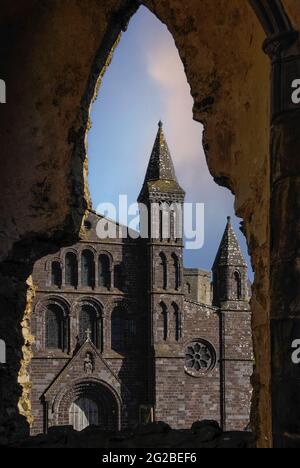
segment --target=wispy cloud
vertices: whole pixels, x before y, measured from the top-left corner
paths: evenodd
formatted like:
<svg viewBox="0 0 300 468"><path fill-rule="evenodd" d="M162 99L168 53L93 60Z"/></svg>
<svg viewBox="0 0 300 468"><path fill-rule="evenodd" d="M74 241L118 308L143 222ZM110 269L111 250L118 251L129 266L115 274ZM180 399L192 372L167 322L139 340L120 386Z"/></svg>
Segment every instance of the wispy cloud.
<svg viewBox="0 0 300 468"><path fill-rule="evenodd" d="M164 103L164 116L166 132L169 145L171 149L175 164L181 180L189 185L194 185L204 171L206 176L208 175L205 159L202 146L202 133L203 129L201 125L193 120L192 110L193 106L193 101L182 63L172 37L166 34L161 34L161 36L157 37L148 44L146 58L147 70L150 78L155 82L162 92Z"/></svg>

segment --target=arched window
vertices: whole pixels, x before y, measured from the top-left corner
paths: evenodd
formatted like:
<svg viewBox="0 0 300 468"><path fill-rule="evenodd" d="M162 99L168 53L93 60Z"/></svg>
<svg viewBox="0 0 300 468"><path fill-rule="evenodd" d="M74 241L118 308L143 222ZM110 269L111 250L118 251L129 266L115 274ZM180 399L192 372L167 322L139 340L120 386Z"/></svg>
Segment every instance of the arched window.
<svg viewBox="0 0 300 468"><path fill-rule="evenodd" d="M65 351L67 347L67 326L63 311L61 307L55 304L48 304L46 312L46 348L49 349Z"/></svg>
<svg viewBox="0 0 300 468"><path fill-rule="evenodd" d="M241 274L240 276L240 274L237 270L234 274L234 294L237 299L241 299L242 295Z"/></svg>
<svg viewBox="0 0 300 468"><path fill-rule="evenodd" d="M160 260L159 279L159 284L162 289L167 290L168 286L168 280L167 261L166 257L164 253L161 253L160 256Z"/></svg>
<svg viewBox="0 0 300 468"><path fill-rule="evenodd" d="M173 271L174 289L177 290L180 288L181 284L181 273L179 260L176 254L174 254L172 255L173 265Z"/></svg>
<svg viewBox="0 0 300 468"><path fill-rule="evenodd" d="M159 240L162 242L164 239L164 217L163 212L160 208L159 215Z"/></svg>
<svg viewBox="0 0 300 468"><path fill-rule="evenodd" d="M4 340L0 339L0 365L2 364L6 364L6 344Z"/></svg>
<svg viewBox="0 0 300 468"><path fill-rule="evenodd" d="M61 288L62 284L62 270L60 262L56 261L53 261L51 265L51 284L52 286L56 286L59 288Z"/></svg>
<svg viewBox="0 0 300 468"><path fill-rule="evenodd" d="M191 285L188 281L185 285L185 292L187 295L191 295Z"/></svg>
<svg viewBox="0 0 300 468"><path fill-rule="evenodd" d="M102 254L99 258L99 286L103 288L110 289L111 285L110 261L109 257L106 255Z"/></svg>
<svg viewBox="0 0 300 468"><path fill-rule="evenodd" d="M121 291L123 291L125 286L124 268L122 264L118 264L120 265L115 265L114 272L114 286Z"/></svg>
<svg viewBox="0 0 300 468"><path fill-rule="evenodd" d="M78 283L78 263L76 254L72 252L68 252L66 255L65 260L65 282L66 286L68 286L77 287Z"/></svg>
<svg viewBox="0 0 300 468"><path fill-rule="evenodd" d="M82 286L85 287L94 287L95 285L95 264L94 257L93 253L89 250L86 250L82 252L81 270L81 278Z"/></svg>
<svg viewBox="0 0 300 468"><path fill-rule="evenodd" d="M117 306L112 313L111 320L111 346L114 351L118 352L122 352L134 346L136 334L136 322L134 318L129 316L127 310L121 306Z"/></svg>
<svg viewBox="0 0 300 468"><path fill-rule="evenodd" d="M134 343L134 339L136 335L136 322L134 319L130 318L126 318L124 321L124 346L127 347L131 347Z"/></svg>
<svg viewBox="0 0 300 468"><path fill-rule="evenodd" d="M166 303L161 303L160 306L161 312L160 310L159 325L159 333L164 341L166 341L168 340L169 330L169 326L168 313L167 306L164 304Z"/></svg>
<svg viewBox="0 0 300 468"><path fill-rule="evenodd" d="M90 331L90 337L95 346L99 349L103 348L102 347L102 322L101 318L98 314L94 307L90 305L83 305L80 311L79 318L79 335L80 343L83 344L86 340Z"/></svg>
<svg viewBox="0 0 300 468"><path fill-rule="evenodd" d="M111 346L114 351L121 351L123 348L122 332L123 332L122 326L123 316L123 309L120 307L116 307L112 313L111 320Z"/></svg>
<svg viewBox="0 0 300 468"><path fill-rule="evenodd" d="M181 313L177 305L178 304L173 304L174 314L175 332L175 339L176 341L180 341L182 337L182 322Z"/></svg>

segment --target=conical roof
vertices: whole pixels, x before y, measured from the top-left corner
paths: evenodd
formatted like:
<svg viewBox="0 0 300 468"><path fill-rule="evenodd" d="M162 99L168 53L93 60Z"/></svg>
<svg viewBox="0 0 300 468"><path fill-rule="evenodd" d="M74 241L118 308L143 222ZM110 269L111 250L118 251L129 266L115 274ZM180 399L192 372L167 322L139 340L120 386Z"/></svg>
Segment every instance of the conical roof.
<svg viewBox="0 0 300 468"><path fill-rule="evenodd" d="M143 199L145 195L151 192L174 193L179 193L184 194L183 190L180 186L177 179L174 166L169 148L164 134L162 122L159 122L159 126L157 134L146 173L145 179L141 193L139 197L139 200Z"/></svg>
<svg viewBox="0 0 300 468"><path fill-rule="evenodd" d="M228 221L217 255L213 267L215 269L220 266L226 266L247 267L247 265L244 258L238 241L235 233L232 226L230 217L228 217Z"/></svg>

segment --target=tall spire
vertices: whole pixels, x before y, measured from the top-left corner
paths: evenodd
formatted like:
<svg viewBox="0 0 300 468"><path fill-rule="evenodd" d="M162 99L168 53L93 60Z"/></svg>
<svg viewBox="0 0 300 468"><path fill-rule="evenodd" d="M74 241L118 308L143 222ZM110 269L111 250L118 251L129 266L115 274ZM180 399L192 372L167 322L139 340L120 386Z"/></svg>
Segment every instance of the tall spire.
<svg viewBox="0 0 300 468"><path fill-rule="evenodd" d="M227 224L220 246L214 263L213 268L214 269L220 266L248 267L245 261L239 244L235 233L232 226L230 216L227 219Z"/></svg>
<svg viewBox="0 0 300 468"><path fill-rule="evenodd" d="M163 129L163 123L160 121L158 125L158 130L151 156L147 171L145 181L166 180L177 181L174 167L170 152L165 137Z"/></svg>
<svg viewBox="0 0 300 468"><path fill-rule="evenodd" d="M177 193L179 192L184 194L184 192L179 185L176 175L174 166L168 145L163 130L163 124L160 120L158 124L158 130L148 166L143 187L139 199L140 201L146 193L153 191L170 192L172 191Z"/></svg>

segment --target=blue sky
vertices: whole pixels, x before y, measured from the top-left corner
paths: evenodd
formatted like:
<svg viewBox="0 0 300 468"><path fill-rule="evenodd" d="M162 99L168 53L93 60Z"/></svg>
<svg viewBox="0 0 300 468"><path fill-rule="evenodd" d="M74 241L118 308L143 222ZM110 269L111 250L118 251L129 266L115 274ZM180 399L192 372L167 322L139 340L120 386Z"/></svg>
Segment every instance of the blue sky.
<svg viewBox="0 0 300 468"><path fill-rule="evenodd" d="M239 230L240 220L235 217L233 207L234 199L229 191L216 185L208 170L202 146L202 125L193 121L192 114L193 103L181 60L172 37L165 26L159 21L146 8L141 7L131 21L127 32L123 34L121 41L114 54L112 62L105 75L96 101L93 106L91 115L92 125L88 138L89 172L89 183L94 209L101 203L106 202L118 203L119 194L127 194L130 203L135 202L142 186L157 130L158 121L163 120L165 133L172 155L178 178L187 195L187 202L205 203L205 240L204 247L198 251L185 251L185 266L204 268L210 270L226 225L226 217L230 214L245 257L250 265L245 239Z"/></svg>

